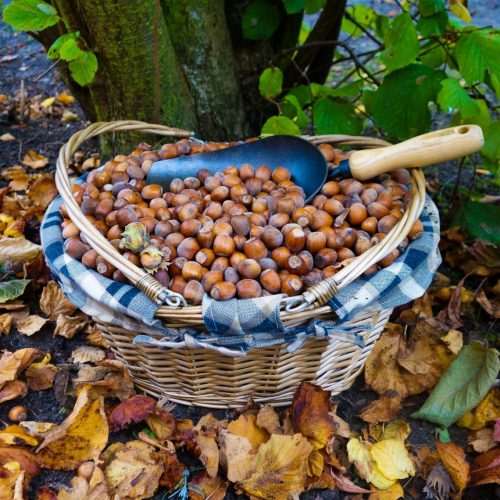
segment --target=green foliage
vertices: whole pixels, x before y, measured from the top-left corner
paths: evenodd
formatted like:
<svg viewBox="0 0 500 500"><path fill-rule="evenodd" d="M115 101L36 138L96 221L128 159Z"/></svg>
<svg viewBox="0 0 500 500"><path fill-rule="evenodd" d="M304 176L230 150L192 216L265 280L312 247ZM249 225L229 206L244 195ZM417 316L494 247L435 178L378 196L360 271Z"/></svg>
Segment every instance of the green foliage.
<svg viewBox="0 0 500 500"><path fill-rule="evenodd" d="M479 238L496 244L500 244L500 207L480 202L469 201L459 208L461 209L455 215L452 224L463 228L473 237Z"/></svg>
<svg viewBox="0 0 500 500"><path fill-rule="evenodd" d="M300 135L300 130L298 126L290 119L284 116L273 116L268 119L264 125L262 129L262 135L276 135L280 134L287 135Z"/></svg>
<svg viewBox="0 0 500 500"><path fill-rule="evenodd" d="M259 91L262 96L267 99L273 98L281 94L282 90L283 79L283 75L282 71L278 68L266 68L260 77L259 82Z"/></svg>
<svg viewBox="0 0 500 500"><path fill-rule="evenodd" d="M67 62L71 76L81 86L88 85L94 80L98 67L98 62L96 56L88 50L81 47L85 45L78 32L69 32L58 37L49 49L47 55L49 59L61 59ZM36 0L15 0L3 10L3 20L19 31L40 31L57 23L61 20L53 6L42 1Z"/></svg>
<svg viewBox="0 0 500 500"><path fill-rule="evenodd" d="M476 115L480 112L479 106L475 100L471 98L464 88L461 86L459 81L453 78L447 78L441 82L442 89L438 93L437 100L442 110L449 113L459 110L464 118Z"/></svg>
<svg viewBox="0 0 500 500"><path fill-rule="evenodd" d="M260 40L268 38L276 31L281 21L280 13L276 5L266 0L253 0L246 8L243 16L242 25L244 38L251 40Z"/></svg>
<svg viewBox="0 0 500 500"><path fill-rule="evenodd" d="M285 9L288 14L292 14L297 13L303 10L305 6L305 0L283 0L284 5Z"/></svg>
<svg viewBox="0 0 500 500"><path fill-rule="evenodd" d="M5 302L16 298L22 295L26 287L30 280L26 279L16 279L14 280L6 281L0 283L0 303L5 303Z"/></svg>
<svg viewBox="0 0 500 500"><path fill-rule="evenodd" d="M415 61L420 49L416 29L409 14L403 13L396 17L389 25L384 35L384 44L386 48L381 54L382 60L390 71L397 69L402 68Z"/></svg>
<svg viewBox="0 0 500 500"><path fill-rule="evenodd" d="M3 12L3 20L17 30L30 31L39 31L56 24L59 20L57 12L52 5L40 0L15 0L7 6Z"/></svg>
<svg viewBox="0 0 500 500"><path fill-rule="evenodd" d="M322 97L315 101L313 108L313 120L318 134L332 134L345 133L353 135L357 135L361 132L363 124L361 119L356 113L353 103L336 100L328 97Z"/></svg>
<svg viewBox="0 0 500 500"><path fill-rule="evenodd" d="M498 353L495 349L487 347L481 343L476 341L464 346L458 355L433 390L431 394L422 407L411 416L415 418L421 418L447 427L455 422L467 412L473 409L485 396L495 380L500 368Z"/></svg>

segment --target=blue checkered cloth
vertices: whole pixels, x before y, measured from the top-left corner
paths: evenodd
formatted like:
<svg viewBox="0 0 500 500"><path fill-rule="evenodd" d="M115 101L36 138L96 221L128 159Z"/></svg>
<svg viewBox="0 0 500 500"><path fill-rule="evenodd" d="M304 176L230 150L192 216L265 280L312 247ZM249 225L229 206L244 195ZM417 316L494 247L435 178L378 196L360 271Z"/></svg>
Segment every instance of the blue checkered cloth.
<svg viewBox="0 0 500 500"><path fill-rule="evenodd" d="M329 338L363 347L363 333L371 328L371 323L353 326L346 323L362 311L380 311L401 305L421 296L430 284L441 260L438 249L439 233L439 218L437 208L428 197L421 218L424 228L423 236L411 243L407 249L393 264L369 277L359 278L343 288L329 301L329 305L339 318L336 322L313 319L307 325L296 328L286 328L281 321L279 312L281 295L248 300L215 301L206 296L203 301L202 308L206 331L191 328L181 329L166 328L155 317L158 306L134 286L107 279L64 253L62 236L60 227L62 220L59 210L62 201L59 196L50 205L41 226L41 239L48 264L66 296L80 309L87 314L100 320L138 333L134 340L135 344L152 345L165 349L185 347L214 349L222 354L242 357L250 349L283 344L292 352L300 348L308 337Z"/></svg>

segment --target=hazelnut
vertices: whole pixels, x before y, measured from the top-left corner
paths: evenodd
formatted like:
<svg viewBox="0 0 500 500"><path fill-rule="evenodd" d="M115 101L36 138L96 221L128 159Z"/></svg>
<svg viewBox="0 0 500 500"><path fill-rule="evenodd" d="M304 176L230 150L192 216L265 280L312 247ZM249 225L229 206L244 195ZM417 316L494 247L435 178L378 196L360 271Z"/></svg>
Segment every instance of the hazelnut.
<svg viewBox="0 0 500 500"><path fill-rule="evenodd" d="M260 296L262 289L260 283L252 279L243 279L236 284L236 291L239 299L245 299L256 298Z"/></svg>
<svg viewBox="0 0 500 500"><path fill-rule="evenodd" d="M298 295L301 291L303 287L303 283L302 279L298 276L291 274L287 275L281 284L281 292L289 296L293 296Z"/></svg>
<svg viewBox="0 0 500 500"><path fill-rule="evenodd" d="M205 293L202 284L198 281L192 280L187 282L186 286L184 288L183 295L187 301L194 305L198 305L202 302L204 294Z"/></svg>
<svg viewBox="0 0 500 500"><path fill-rule="evenodd" d="M236 286L232 283L224 281L215 284L212 288L210 294L212 298L216 300L223 301L231 299L236 295Z"/></svg>

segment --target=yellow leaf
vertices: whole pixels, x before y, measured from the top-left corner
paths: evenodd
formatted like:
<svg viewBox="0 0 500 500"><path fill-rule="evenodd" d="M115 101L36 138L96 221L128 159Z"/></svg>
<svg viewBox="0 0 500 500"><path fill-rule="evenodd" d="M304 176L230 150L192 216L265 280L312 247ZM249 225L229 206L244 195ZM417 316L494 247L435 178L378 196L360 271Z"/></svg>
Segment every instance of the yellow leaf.
<svg viewBox="0 0 500 500"><path fill-rule="evenodd" d="M31 348L24 348L12 353L5 351L0 360L0 386L6 382L15 380L25 367L29 365L40 353L37 349Z"/></svg>
<svg viewBox="0 0 500 500"><path fill-rule="evenodd" d="M70 105L74 102L75 98L71 95L65 92L62 92L56 96L58 101L65 105L65 106Z"/></svg>
<svg viewBox="0 0 500 500"><path fill-rule="evenodd" d="M47 468L69 470L76 469L82 462L98 458L99 454L107 444L109 432L107 419L104 410L103 398L91 396L90 387L86 385L79 394L73 411L61 424L50 431L37 451L37 460L40 465Z"/></svg>
<svg viewBox="0 0 500 500"><path fill-rule="evenodd" d="M34 169L42 168L46 166L50 161L43 155L36 152L32 150L29 150L24 157L22 163L27 166Z"/></svg>
<svg viewBox="0 0 500 500"><path fill-rule="evenodd" d="M394 392L393 393L389 393L372 402L361 411L360 418L367 422L375 424L382 422L389 422L395 417L401 408L401 397L398 393Z"/></svg>
<svg viewBox="0 0 500 500"><path fill-rule="evenodd" d="M232 421L228 424L227 429L234 434L240 436L246 437L254 449L256 449L262 444L266 442L269 438L269 433L256 425L257 417L252 414L241 414L237 420Z"/></svg>
<svg viewBox="0 0 500 500"><path fill-rule="evenodd" d="M55 97L49 97L42 101L40 104L41 107L45 108L49 107L53 105L55 101Z"/></svg>
<svg viewBox="0 0 500 500"><path fill-rule="evenodd" d="M402 420L396 420L384 425L378 425L370 426L370 435L377 441L388 439L395 439L403 441L410 435L411 431L411 427L406 421Z"/></svg>
<svg viewBox="0 0 500 500"><path fill-rule="evenodd" d="M139 440L135 440L125 443L114 443L105 450L103 457L105 466L104 473L111 492L115 495L115 498L135 500L151 497L159 486L159 481L163 471L163 464L159 463L158 456L153 447Z"/></svg>
<svg viewBox="0 0 500 500"><path fill-rule="evenodd" d="M61 489L58 493L57 498L59 500L109 500L108 489L103 471L99 467L95 467L91 476L88 481L84 477L76 476L71 479L71 488L64 486Z"/></svg>
<svg viewBox="0 0 500 500"><path fill-rule="evenodd" d="M474 430L478 430L484 427L489 422L500 418L500 388L497 387L490 390L486 396L472 412L468 412L460 418L457 423L459 426Z"/></svg>
<svg viewBox="0 0 500 500"><path fill-rule="evenodd" d="M257 455L253 452L253 447L248 439L245 437L233 434L227 430L222 430L219 435L218 440L220 448L220 463L227 472L227 477L232 483L244 481L249 478L254 472L256 468L256 459Z"/></svg>
<svg viewBox="0 0 500 500"><path fill-rule="evenodd" d="M38 444L38 440L27 433L23 428L18 425L11 425L0 431L0 443L7 445L22 445L35 446Z"/></svg>
<svg viewBox="0 0 500 500"><path fill-rule="evenodd" d="M373 492L369 495L368 500L397 500L404 497L404 491L400 483L397 482L385 490L377 491Z"/></svg>
<svg viewBox="0 0 500 500"><path fill-rule="evenodd" d="M363 442L358 438L352 438L348 441L347 448L349 461L354 464L360 477L371 483L377 488L385 490L394 484L397 480L391 480L384 476L382 472L377 468L370 451L371 447L370 443Z"/></svg>
<svg viewBox="0 0 500 500"><path fill-rule="evenodd" d="M461 332L457 330L451 329L445 336L441 338L441 341L445 343L448 347L451 352L456 355L462 349L463 345L463 337Z"/></svg>
<svg viewBox="0 0 500 500"><path fill-rule="evenodd" d="M452 0L450 8L453 13L462 20L467 23L469 23L473 20L467 8L464 4L458 3L453 3L453 1Z"/></svg>
<svg viewBox="0 0 500 500"><path fill-rule="evenodd" d="M374 444L371 449L371 454L378 468L383 475L389 479L393 480L406 478L415 474L415 469L412 461L406 449L403 441L394 439L385 439Z"/></svg>
<svg viewBox="0 0 500 500"><path fill-rule="evenodd" d="M464 490L469 481L470 476L469 473L470 466L465 459L465 454L462 448L453 443L444 443L437 440L436 446L439 456L449 474L452 479L457 491L457 496L460 496L462 491Z"/></svg>
<svg viewBox="0 0 500 500"><path fill-rule="evenodd" d="M7 226L4 230L4 236L8 236L14 238L21 238L23 235L25 224L24 220L20 219L15 219L14 221L7 225Z"/></svg>
<svg viewBox="0 0 500 500"><path fill-rule="evenodd" d="M25 472L21 468L19 462L8 462L0 467L0 498L12 500L23 500L23 484Z"/></svg>
<svg viewBox="0 0 500 500"><path fill-rule="evenodd" d="M200 460L204 465L209 476L214 477L217 475L219 463L220 455L219 449L217 445L216 439L221 423L210 413L203 416L194 428L196 432L196 437L195 439Z"/></svg>
<svg viewBox="0 0 500 500"><path fill-rule="evenodd" d="M24 421L19 424L28 434L34 437L39 438L44 438L50 430L57 426L56 424L45 422L28 421Z"/></svg>
<svg viewBox="0 0 500 500"><path fill-rule="evenodd" d="M249 494L269 500L276 500L287 499L296 494L300 494L304 489L306 478L306 462L313 448L306 438L299 433L292 436L280 435L275 434L265 443L260 446L257 456L255 473L248 479L239 484Z"/></svg>
<svg viewBox="0 0 500 500"><path fill-rule="evenodd" d="M308 476L315 476L319 478L323 472L324 464L324 457L320 451L314 448L308 458L306 470Z"/></svg>
<svg viewBox="0 0 500 500"><path fill-rule="evenodd" d="M36 258L40 252L41 246L35 244L27 240L24 238L4 238L0 239L0 263L5 263L7 260L15 262L27 262Z"/></svg>

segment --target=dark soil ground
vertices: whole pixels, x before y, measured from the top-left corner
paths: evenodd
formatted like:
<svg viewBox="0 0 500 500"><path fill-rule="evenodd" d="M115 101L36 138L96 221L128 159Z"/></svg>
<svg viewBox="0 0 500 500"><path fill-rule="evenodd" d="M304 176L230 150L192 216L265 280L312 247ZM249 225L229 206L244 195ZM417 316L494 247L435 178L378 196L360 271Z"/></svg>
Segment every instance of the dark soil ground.
<svg viewBox="0 0 500 500"><path fill-rule="evenodd" d="M4 24L0 22L0 94L12 96L20 92L23 80L26 99L38 95L46 98L66 90L55 69L49 70L51 62L47 60L43 47L25 34L17 33ZM17 140L10 142L0 141L0 170L18 164L29 148L50 158L49 170L54 167L59 147L77 130L83 128L86 124L83 114L75 102L69 109L80 117L80 121L63 124L59 118L50 118L22 123L13 121L11 116L0 116L0 135L9 132ZM0 348L12 351L25 347L35 347L51 353L54 364L67 363L74 348L85 343L82 333L71 340L53 336L52 326L46 325L41 332L29 337L12 332L0 339ZM359 377L353 387L333 399L338 405L338 414L350 424L353 430L360 430L366 425L357 417L361 409L376 398L376 394L364 388L363 377ZM30 391L22 402L37 421L60 422L66 417L66 412L56 400L53 390L38 392ZM408 416L425 401L426 395L411 398L397 417L409 420L413 432L408 440L415 449L433 443L436 429L429 423L413 420ZM438 167L431 171L429 177L437 179L440 187L436 195L437 202L444 208L450 205L450 198L456 178L456 171L452 165ZM38 487L44 485L56 488L62 484L68 484L73 474L45 470L33 480L29 492L29 498L35 498ZM178 417L198 420L207 410L178 405L173 412ZM336 490L325 492L309 492L300 497L310 499L316 498L329 499L345 498L349 496ZM139 424L124 431L112 433L110 442L134 439L133 434L142 428ZM466 448L466 431L453 425L449 430L452 441ZM495 497L494 491L485 489L478 491L468 490L468 498L486 499ZM7 422L7 410L21 402L17 400L0 405L0 422ZM423 483L418 480L411 480L405 487L405 491L422 492ZM485 12L491 8L498 13L499 3L495 1L471 8ZM214 411L218 418L234 418L234 411ZM34 296L29 302L32 314L37 312L39 297ZM192 464L195 459L183 456L187 464ZM229 492L226 498L236 498L235 492ZM161 491L154 498L165 498ZM473 330L478 326L470 325ZM6 56L15 56L2 60Z"/></svg>

